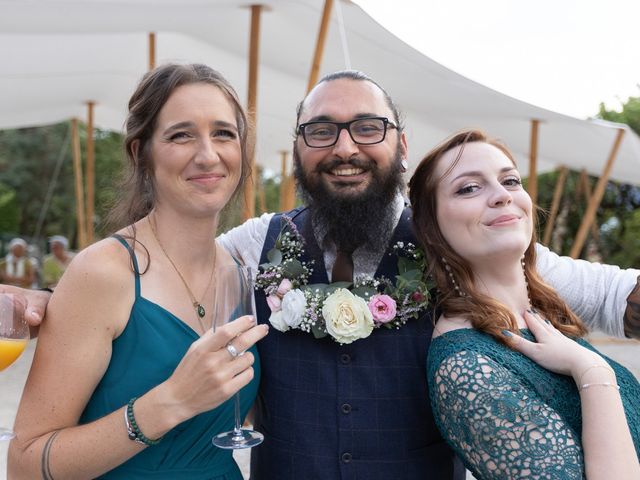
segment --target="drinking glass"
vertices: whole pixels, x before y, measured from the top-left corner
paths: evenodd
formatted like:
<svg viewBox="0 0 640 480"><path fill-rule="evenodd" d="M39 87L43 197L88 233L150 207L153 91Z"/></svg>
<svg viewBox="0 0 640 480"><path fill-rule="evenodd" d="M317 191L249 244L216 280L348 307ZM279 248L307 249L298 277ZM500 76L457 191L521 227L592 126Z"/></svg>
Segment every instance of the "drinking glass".
<svg viewBox="0 0 640 480"><path fill-rule="evenodd" d="M13 294L0 294L0 372L8 367L19 357L26 347L29 339L29 329L27 324L22 315L16 312L16 308L17 302ZM5 428L0 428L0 441L9 440L15 436L14 432Z"/></svg>
<svg viewBox="0 0 640 480"><path fill-rule="evenodd" d="M239 265L219 266L217 270L212 324L215 333L216 324L222 325L245 315L255 315L253 279L251 268ZM230 431L221 433L212 438L212 442L215 446L225 449L239 449L250 448L259 444L263 441L263 434L250 429L241 428L240 401L240 391L234 395L234 429Z"/></svg>

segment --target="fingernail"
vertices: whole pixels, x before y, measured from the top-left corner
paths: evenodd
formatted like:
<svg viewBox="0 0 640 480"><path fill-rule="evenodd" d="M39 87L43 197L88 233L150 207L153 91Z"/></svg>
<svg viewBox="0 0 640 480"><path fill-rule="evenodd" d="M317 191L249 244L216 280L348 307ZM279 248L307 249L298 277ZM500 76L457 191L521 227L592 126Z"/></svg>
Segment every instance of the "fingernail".
<svg viewBox="0 0 640 480"><path fill-rule="evenodd" d="M514 336L513 335L512 332L509 332L511 331L505 329L504 331L503 329L501 333L505 336L510 337Z"/></svg>

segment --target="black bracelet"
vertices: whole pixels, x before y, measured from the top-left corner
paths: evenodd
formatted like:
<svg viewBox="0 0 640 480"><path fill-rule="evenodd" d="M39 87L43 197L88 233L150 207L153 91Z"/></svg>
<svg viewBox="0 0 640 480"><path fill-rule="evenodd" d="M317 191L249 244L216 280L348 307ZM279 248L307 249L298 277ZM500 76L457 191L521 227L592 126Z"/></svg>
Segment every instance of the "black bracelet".
<svg viewBox="0 0 640 480"><path fill-rule="evenodd" d="M54 290L48 287L45 287L37 289L40 291L45 291L51 293L55 292L53 291Z"/></svg>
<svg viewBox="0 0 640 480"><path fill-rule="evenodd" d="M125 412L125 422L129 439L141 444L148 446L152 446L158 444L164 438L162 437L155 439L150 439L141 432L135 420L133 409L134 402L138 399L134 396L128 403Z"/></svg>

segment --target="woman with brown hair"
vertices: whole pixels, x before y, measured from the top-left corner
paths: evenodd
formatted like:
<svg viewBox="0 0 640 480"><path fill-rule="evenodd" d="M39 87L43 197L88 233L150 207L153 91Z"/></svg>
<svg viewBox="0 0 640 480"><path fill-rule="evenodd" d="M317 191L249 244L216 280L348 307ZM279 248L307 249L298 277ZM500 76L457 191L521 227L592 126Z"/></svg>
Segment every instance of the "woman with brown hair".
<svg viewBox="0 0 640 480"><path fill-rule="evenodd" d="M47 322L42 325L32 368L23 394L15 425L16 437L9 451L9 478L125 478L242 480L242 476L229 451L217 449L210 443L213 436L234 426L234 402L226 400L243 388L241 411L244 417L257 394L260 366L251 350L241 357L237 352L249 349L268 332L266 326L257 326L253 317L245 316L212 331L212 307L219 268L236 263L224 249L216 246L215 235L220 213L248 176L248 123L234 90L219 73L204 65L173 65L159 67L143 77L129 103L125 149L130 168L114 217L120 228L115 235L80 251L65 272L47 308Z"/></svg>
<svg viewBox="0 0 640 480"><path fill-rule="evenodd" d="M474 129L457 133L427 154L409 182L415 232L425 249L438 290L437 307L439 312L428 357L427 374L435 420L444 437L477 478L640 478L640 385L627 369L601 355L581 338L587 329L550 286L544 284L536 272L535 221L531 199L522 186L513 156L505 146Z"/></svg>

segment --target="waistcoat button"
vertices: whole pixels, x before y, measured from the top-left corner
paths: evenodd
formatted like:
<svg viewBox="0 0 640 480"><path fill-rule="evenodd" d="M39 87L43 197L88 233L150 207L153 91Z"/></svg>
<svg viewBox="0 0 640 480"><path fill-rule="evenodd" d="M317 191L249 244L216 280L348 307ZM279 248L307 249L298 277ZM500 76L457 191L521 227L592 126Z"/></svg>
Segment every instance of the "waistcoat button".
<svg viewBox="0 0 640 480"><path fill-rule="evenodd" d="M341 455L341 459L343 463L349 463L352 459L352 454L348 452L346 452Z"/></svg>
<svg viewBox="0 0 640 480"><path fill-rule="evenodd" d="M348 414L351 412L352 408L350 404L346 403L341 406L341 409L344 414Z"/></svg>
<svg viewBox="0 0 640 480"><path fill-rule="evenodd" d="M351 361L351 357L350 355L345 353L340 355L340 362L343 364L349 364Z"/></svg>

